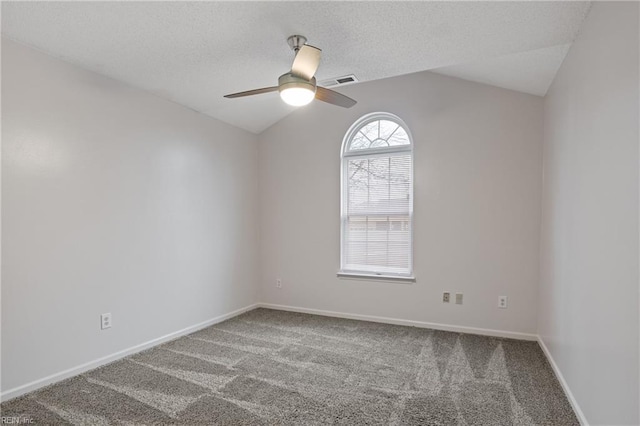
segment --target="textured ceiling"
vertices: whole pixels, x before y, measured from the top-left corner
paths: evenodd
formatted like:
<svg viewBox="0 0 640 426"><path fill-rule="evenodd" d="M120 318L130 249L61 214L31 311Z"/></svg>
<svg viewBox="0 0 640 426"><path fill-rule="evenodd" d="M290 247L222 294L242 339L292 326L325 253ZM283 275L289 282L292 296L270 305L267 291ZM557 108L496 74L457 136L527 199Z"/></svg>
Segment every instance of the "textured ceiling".
<svg viewBox="0 0 640 426"><path fill-rule="evenodd" d="M322 63L317 74L318 80L352 74L365 81L439 68L438 72L537 94L545 93L566 51L566 45L573 41L589 8L589 2L262 2L2 2L2 33L10 38L76 64L144 89L208 115L257 133L293 111L273 93L242 99L223 99L223 94L277 84L277 76L289 70L293 55L285 40L290 34L304 34L310 43L323 49Z"/></svg>
<svg viewBox="0 0 640 426"><path fill-rule="evenodd" d="M506 55L432 70L434 72L447 75L541 96L545 95L569 49L571 44L563 44L557 46Z"/></svg>

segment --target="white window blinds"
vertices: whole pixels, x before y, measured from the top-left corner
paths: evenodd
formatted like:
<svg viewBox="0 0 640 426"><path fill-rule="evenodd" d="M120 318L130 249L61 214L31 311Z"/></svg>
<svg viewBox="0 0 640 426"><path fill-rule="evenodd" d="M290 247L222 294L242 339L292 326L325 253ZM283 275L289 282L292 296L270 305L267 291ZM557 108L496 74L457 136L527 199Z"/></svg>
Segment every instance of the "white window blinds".
<svg viewBox="0 0 640 426"><path fill-rule="evenodd" d="M388 119L368 121L360 125L359 129L350 131L347 136L352 135L346 142L343 157L342 229L342 272L359 272L370 274L409 276L412 272L412 157L409 136L400 124Z"/></svg>

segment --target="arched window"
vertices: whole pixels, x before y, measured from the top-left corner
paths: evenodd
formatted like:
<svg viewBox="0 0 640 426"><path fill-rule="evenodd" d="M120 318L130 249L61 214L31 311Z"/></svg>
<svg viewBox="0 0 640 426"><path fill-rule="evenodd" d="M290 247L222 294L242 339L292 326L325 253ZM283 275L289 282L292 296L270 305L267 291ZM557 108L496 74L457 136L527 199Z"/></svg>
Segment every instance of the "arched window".
<svg viewBox="0 0 640 426"><path fill-rule="evenodd" d="M412 140L408 128L400 118L390 113L373 113L364 116L354 123L344 137L342 148L341 240L341 275L363 275L397 277L412 277L412 224L413 202Z"/></svg>

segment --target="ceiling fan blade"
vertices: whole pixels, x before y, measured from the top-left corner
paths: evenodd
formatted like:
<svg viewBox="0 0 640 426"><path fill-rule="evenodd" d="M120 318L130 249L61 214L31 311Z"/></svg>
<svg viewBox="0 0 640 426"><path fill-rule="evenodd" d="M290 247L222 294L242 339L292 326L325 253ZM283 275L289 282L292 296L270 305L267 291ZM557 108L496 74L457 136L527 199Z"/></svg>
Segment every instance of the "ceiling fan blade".
<svg viewBox="0 0 640 426"><path fill-rule="evenodd" d="M224 95L225 98L236 98L255 95L266 93L273 92L278 90L278 86L271 86L273 87L269 87L240 92L232 94Z"/></svg>
<svg viewBox="0 0 640 426"><path fill-rule="evenodd" d="M315 98L321 101L325 102L346 108L349 108L355 105L357 101L335 91L322 87L318 86L316 89L316 94Z"/></svg>
<svg viewBox="0 0 640 426"><path fill-rule="evenodd" d="M294 76L301 77L307 80L311 80L318 68L320 62L321 50L315 47L306 44L301 46L295 57L294 61L292 65L291 72Z"/></svg>

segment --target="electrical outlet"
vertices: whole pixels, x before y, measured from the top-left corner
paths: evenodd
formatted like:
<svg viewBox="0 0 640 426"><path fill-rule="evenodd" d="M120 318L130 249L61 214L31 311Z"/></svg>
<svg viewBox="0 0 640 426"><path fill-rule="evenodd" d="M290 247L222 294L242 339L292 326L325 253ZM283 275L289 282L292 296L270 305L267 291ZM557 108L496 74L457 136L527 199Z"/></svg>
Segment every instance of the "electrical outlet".
<svg viewBox="0 0 640 426"><path fill-rule="evenodd" d="M445 292L443 293L443 297L442 299L443 303L450 303L450 292Z"/></svg>
<svg viewBox="0 0 640 426"><path fill-rule="evenodd" d="M277 278L276 281L276 287L278 288L282 288L282 280L279 278Z"/></svg>
<svg viewBox="0 0 640 426"><path fill-rule="evenodd" d="M461 293L456 293L456 296L455 303L461 305L463 304L463 294Z"/></svg>
<svg viewBox="0 0 640 426"><path fill-rule="evenodd" d="M112 322L111 313L106 313L101 315L101 329L106 329L111 328L112 324Z"/></svg>
<svg viewBox="0 0 640 426"><path fill-rule="evenodd" d="M507 308L507 296L498 296L498 308L505 309Z"/></svg>

